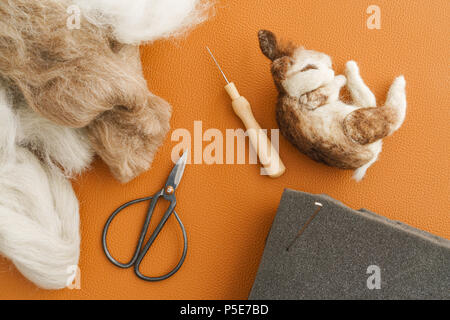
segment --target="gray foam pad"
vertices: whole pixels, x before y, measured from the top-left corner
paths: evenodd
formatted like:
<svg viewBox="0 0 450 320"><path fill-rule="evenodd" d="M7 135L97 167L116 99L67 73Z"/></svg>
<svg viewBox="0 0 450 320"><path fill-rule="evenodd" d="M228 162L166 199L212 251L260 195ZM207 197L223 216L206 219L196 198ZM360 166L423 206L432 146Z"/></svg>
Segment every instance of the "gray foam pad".
<svg viewBox="0 0 450 320"><path fill-rule="evenodd" d="M340 202L326 195L314 195L285 189L270 232L256 278L249 299L435 299L450 299L450 241L378 215L365 209L355 210L349 208ZM298 233L316 210L315 201L323 204L322 208L300 236L296 239ZM375 273L371 266L376 266L380 273ZM374 276L381 281L376 286Z"/></svg>

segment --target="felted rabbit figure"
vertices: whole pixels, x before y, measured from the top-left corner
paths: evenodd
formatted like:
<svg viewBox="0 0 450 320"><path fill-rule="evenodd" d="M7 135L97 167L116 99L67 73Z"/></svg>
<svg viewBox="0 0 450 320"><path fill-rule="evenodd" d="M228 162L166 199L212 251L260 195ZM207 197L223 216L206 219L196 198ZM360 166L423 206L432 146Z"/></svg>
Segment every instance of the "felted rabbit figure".
<svg viewBox="0 0 450 320"><path fill-rule="evenodd" d="M357 64L353 61L347 61L345 75L335 76L330 57L323 53L305 49L289 43L279 43L272 32L262 29L258 34L261 51L272 61L271 70L275 84L279 92L276 110L276 117L282 134L302 152L314 160L332 166L344 169L355 169L354 179L360 182L367 170L377 159L382 149L382 139L392 134L399 129L405 119L406 107L405 78L401 76L396 78L390 88L385 105L377 108L375 96L365 84L360 75ZM346 85L350 93L354 104L343 103L339 96L341 88Z"/></svg>

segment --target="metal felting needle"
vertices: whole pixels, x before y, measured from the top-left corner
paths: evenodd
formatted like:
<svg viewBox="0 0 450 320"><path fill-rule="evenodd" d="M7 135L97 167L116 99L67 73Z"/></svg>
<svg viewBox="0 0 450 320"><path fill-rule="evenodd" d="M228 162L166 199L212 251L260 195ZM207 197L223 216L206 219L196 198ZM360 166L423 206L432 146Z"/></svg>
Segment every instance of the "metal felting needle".
<svg viewBox="0 0 450 320"><path fill-rule="evenodd" d="M266 174L273 178L276 178L282 175L286 169L278 154L277 150L273 146L269 139L256 120L252 112L251 107L247 99L240 95L234 83L228 81L228 79L215 58L210 49L207 46L206 48L223 76L227 84L224 88L232 100L232 106L235 113L242 121L247 131L251 145L258 155L260 162L264 166Z"/></svg>

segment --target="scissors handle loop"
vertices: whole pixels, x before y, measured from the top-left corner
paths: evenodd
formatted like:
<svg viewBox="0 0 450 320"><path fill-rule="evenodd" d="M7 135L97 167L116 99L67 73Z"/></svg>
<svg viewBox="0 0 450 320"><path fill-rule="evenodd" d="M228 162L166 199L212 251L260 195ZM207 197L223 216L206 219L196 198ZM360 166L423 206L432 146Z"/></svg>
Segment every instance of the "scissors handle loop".
<svg viewBox="0 0 450 320"><path fill-rule="evenodd" d="M102 240L103 249L109 261L118 267L123 268L129 268L134 265L134 271L138 277L146 281L160 281L169 278L179 270L184 262L187 254L187 236L185 228L181 220L175 210L176 200L173 195L167 195L163 189L151 197L147 197L131 201L121 206L114 211L109 218L106 223L103 231ZM132 205L149 200L151 201L146 217L144 225L141 232L137 246L133 256L128 263L121 263L114 258L109 251L107 245L107 235L110 225L116 216L124 209ZM146 276L141 273L139 269L143 259L164 226L165 224L172 214L174 215L179 225L183 235L183 239L184 243L182 255L177 265L168 273L162 276L152 277ZM142 248L157 201L162 197L171 202L163 217L149 238L143 249Z"/></svg>

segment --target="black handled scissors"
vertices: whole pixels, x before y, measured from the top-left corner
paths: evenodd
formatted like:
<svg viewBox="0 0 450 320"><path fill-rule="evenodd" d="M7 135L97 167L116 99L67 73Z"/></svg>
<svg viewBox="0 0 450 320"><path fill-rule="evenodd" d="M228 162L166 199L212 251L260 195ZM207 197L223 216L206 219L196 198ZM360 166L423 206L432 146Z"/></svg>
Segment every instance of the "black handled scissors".
<svg viewBox="0 0 450 320"><path fill-rule="evenodd" d="M121 206L113 212L107 221L103 231L102 242L104 251L108 259L115 265L121 268L129 268L134 265L134 270L137 276L142 279L148 281L159 281L167 279L176 273L181 267L186 257L187 251L187 238L186 231L178 215L175 211L176 201L175 192L183 175L187 159L187 152L186 150L175 165L171 172L163 189L162 189L152 196L134 200L127 203ZM129 263L121 263L112 257L107 247L107 243L106 239L108 230L111 223L119 212L120 212L131 205L150 200L150 204L135 252ZM165 275L154 277L144 276L139 269L142 261L167 221L173 213L180 226L183 235L184 243L183 252L181 258L175 268ZM148 230L153 213L157 203L160 197L170 202L168 209L164 213L163 217L148 240L143 249L142 248L144 240Z"/></svg>

